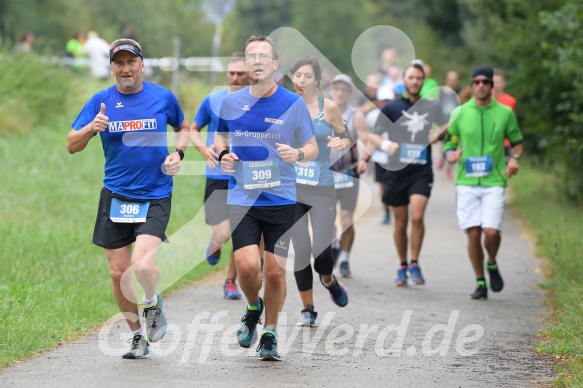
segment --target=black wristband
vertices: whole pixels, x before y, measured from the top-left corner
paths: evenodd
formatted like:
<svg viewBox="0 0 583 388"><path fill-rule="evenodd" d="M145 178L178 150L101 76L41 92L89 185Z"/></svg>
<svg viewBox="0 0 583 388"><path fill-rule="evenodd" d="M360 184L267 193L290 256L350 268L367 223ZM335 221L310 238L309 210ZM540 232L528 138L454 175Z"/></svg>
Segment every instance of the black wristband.
<svg viewBox="0 0 583 388"><path fill-rule="evenodd" d="M219 163L220 163L224 155L229 154L229 151L227 150L223 150L219 155L218 159Z"/></svg>
<svg viewBox="0 0 583 388"><path fill-rule="evenodd" d="M178 153L180 157L180 160L183 160L184 158L184 154L183 150L182 150L178 148L177 147L174 151Z"/></svg>

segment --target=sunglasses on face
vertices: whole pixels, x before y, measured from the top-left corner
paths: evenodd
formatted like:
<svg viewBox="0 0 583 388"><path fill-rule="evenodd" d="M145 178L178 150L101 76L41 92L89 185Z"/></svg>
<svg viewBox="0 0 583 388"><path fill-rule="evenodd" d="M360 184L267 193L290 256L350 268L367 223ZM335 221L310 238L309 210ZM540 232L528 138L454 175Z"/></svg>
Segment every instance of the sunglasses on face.
<svg viewBox="0 0 583 388"><path fill-rule="evenodd" d="M487 85L491 85L492 83L492 81L488 79L473 79L472 81L473 85L477 86L481 84Z"/></svg>
<svg viewBox="0 0 583 388"><path fill-rule="evenodd" d="M245 72L239 72L229 71L228 74L230 76L236 76L234 75L240 76L240 77L245 75L247 73Z"/></svg>

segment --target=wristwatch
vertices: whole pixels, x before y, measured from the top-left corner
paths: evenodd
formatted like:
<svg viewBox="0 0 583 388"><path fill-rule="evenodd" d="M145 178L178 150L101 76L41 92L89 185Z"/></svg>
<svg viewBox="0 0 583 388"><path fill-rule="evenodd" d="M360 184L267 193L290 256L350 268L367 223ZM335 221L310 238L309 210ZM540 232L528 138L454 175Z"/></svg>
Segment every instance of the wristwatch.
<svg viewBox="0 0 583 388"><path fill-rule="evenodd" d="M178 153L180 157L180 160L183 160L184 158L184 154L183 150L182 150L178 148L177 147L174 151Z"/></svg>
<svg viewBox="0 0 583 388"><path fill-rule="evenodd" d="M301 161L304 159L304 152L299 149L298 150L298 159L296 160Z"/></svg>
<svg viewBox="0 0 583 388"><path fill-rule="evenodd" d="M521 155L516 154L512 154L511 157L517 160L519 160L521 156Z"/></svg>

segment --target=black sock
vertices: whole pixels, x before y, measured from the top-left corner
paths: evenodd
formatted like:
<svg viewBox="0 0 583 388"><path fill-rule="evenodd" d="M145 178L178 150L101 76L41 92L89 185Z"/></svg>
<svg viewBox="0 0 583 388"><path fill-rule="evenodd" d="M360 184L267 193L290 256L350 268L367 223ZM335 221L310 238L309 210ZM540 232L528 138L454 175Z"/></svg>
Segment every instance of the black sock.
<svg viewBox="0 0 583 388"><path fill-rule="evenodd" d="M406 262L401 262L401 267L408 267L408 263Z"/></svg>
<svg viewBox="0 0 583 388"><path fill-rule="evenodd" d="M416 260L412 260L411 263L411 265L417 265L418 261Z"/></svg>

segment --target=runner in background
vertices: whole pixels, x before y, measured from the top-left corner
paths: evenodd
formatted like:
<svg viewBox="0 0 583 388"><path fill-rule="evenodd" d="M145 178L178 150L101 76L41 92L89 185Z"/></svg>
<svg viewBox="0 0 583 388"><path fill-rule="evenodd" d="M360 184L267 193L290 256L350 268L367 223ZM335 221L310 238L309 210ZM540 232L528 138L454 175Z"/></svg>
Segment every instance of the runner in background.
<svg viewBox="0 0 583 388"><path fill-rule="evenodd" d="M190 129L190 139L195 148L200 152L205 159L207 164L205 169L206 183L204 198L205 222L211 226L211 239L205 251L205 257L210 265L216 265L220 259L221 248L230 237L231 233L227 203L227 199L229 175L225 174L219 166L218 157L214 143L215 134L219 119L218 115L224 97L229 93L239 90L248 85L248 75L245 68L243 53L233 53L227 65L228 88L209 95L203 100ZM241 295L235 282L237 275L236 266L233 253L232 253L225 283L223 287L224 297L228 299L240 299ZM203 142L200 133L204 126L208 128L207 141Z"/></svg>
<svg viewBox="0 0 583 388"><path fill-rule="evenodd" d="M354 217L358 196L360 178L357 170L358 156L358 150L356 140L360 139L366 145L369 131L363 113L355 107L348 103L355 87L350 76L342 73L334 77L332 83L331 96L342 112L342 117L348 128L350 138L355 140L352 146L347 150L331 150L330 157L333 168L337 200L340 205L340 223L341 227L340 248L338 258L340 275L344 277L351 277L350 262L350 254L355 238ZM335 238L335 244L339 240Z"/></svg>
<svg viewBox="0 0 583 388"><path fill-rule="evenodd" d="M298 325L314 326L317 314L314 310L312 256L314 257L314 270L319 274L320 282L329 291L332 301L341 308L348 304L348 296L345 288L332 273L334 264L330 245L333 239L333 228L336 217L336 194L330 160L331 150L346 151L352 144L344 125L340 109L333 101L323 97L323 93L320 89L322 78L322 70L316 57L306 56L298 59L290 69L295 90L305 101L314 125L319 152L317 158L309 162L295 162L297 200L295 214L295 223L291 233L295 251L294 274L303 304L303 308ZM332 94L336 86L335 82L332 86Z"/></svg>

